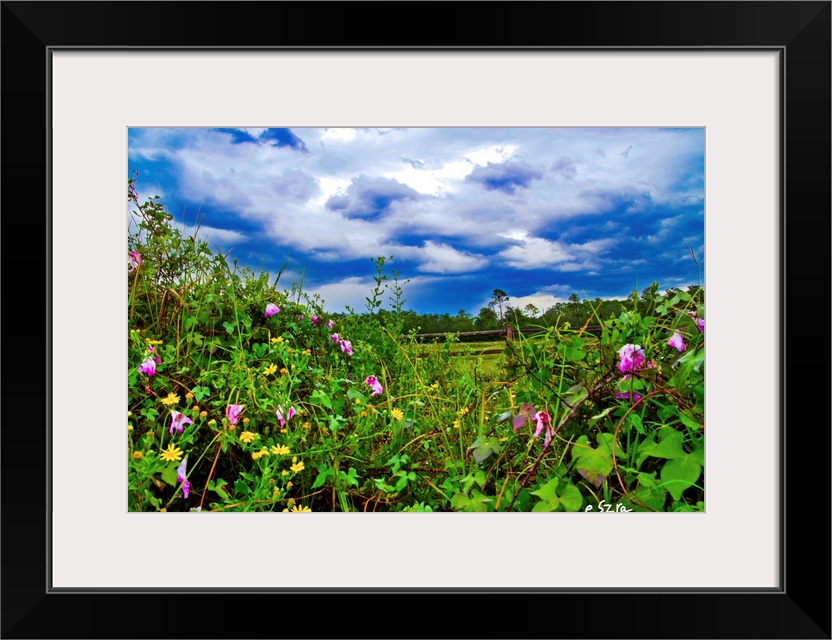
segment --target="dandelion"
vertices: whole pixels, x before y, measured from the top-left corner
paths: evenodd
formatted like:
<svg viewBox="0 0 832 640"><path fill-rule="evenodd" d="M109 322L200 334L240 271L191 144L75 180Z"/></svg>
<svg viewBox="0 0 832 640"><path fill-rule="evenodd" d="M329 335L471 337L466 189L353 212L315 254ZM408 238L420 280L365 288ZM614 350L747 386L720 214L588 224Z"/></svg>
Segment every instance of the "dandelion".
<svg viewBox="0 0 832 640"><path fill-rule="evenodd" d="M131 261L131 265L128 269L128 273L129 273L136 269L140 265L142 264L143 260L138 252L134 250L128 252Z"/></svg>
<svg viewBox="0 0 832 640"><path fill-rule="evenodd" d="M228 420L232 425L236 425L239 419L241 413L244 407L240 405L228 405L226 411L226 416Z"/></svg>
<svg viewBox="0 0 832 640"><path fill-rule="evenodd" d="M682 336L678 332L674 332L672 336L668 341L668 345L675 348L681 352L685 350L685 345Z"/></svg>
<svg viewBox="0 0 832 640"><path fill-rule="evenodd" d="M340 340L340 344L341 350L342 352L346 352L349 355L353 355L353 352L351 348L351 342L346 340Z"/></svg>
<svg viewBox="0 0 832 640"><path fill-rule="evenodd" d="M290 447L283 445L276 445L271 447L271 452L276 455L286 455L290 453Z"/></svg>
<svg viewBox="0 0 832 640"><path fill-rule="evenodd" d="M167 461L178 461L182 459L183 451L173 444L169 444L166 450L160 452L159 456L162 460Z"/></svg>
<svg viewBox="0 0 832 640"><path fill-rule="evenodd" d="M192 420L181 413L176 411L171 411L171 424L169 432L172 435L175 428L179 433L183 433L185 423L186 424L193 424Z"/></svg>
<svg viewBox="0 0 832 640"><path fill-rule="evenodd" d="M180 397L171 391L166 398L159 401L166 406L170 406L177 403L180 399Z"/></svg>
<svg viewBox="0 0 832 640"><path fill-rule="evenodd" d="M277 370L277 366L273 364L269 365L264 371L264 375L269 375L275 373Z"/></svg>
<svg viewBox="0 0 832 640"><path fill-rule="evenodd" d="M239 439L246 444L248 444L256 438L257 434L247 431L245 431L240 434Z"/></svg>
<svg viewBox="0 0 832 640"><path fill-rule="evenodd" d="M330 337L330 338L333 342L337 344L339 341L339 337L337 333L333 333Z"/></svg>
<svg viewBox="0 0 832 640"><path fill-rule="evenodd" d="M276 305L272 303L268 303L265 308L265 312L264 314L267 318L279 313L280 309Z"/></svg>
<svg viewBox="0 0 832 640"><path fill-rule="evenodd" d="M139 373L144 373L149 376L153 376L156 372L156 363L153 357L150 357L143 362L138 368Z"/></svg>
<svg viewBox="0 0 832 640"><path fill-rule="evenodd" d="M365 384L368 384L373 390L372 396L378 395L383 392L383 387L375 376L371 375L365 379Z"/></svg>
<svg viewBox="0 0 832 640"><path fill-rule="evenodd" d="M293 456L292 460L293 464L290 468L292 472L297 473L305 469L304 462L297 462L297 458Z"/></svg>
<svg viewBox="0 0 832 640"><path fill-rule="evenodd" d="M619 366L619 370L623 373L641 368L644 362L645 356L643 348L639 345L627 344L620 349L618 353L620 361Z"/></svg>
<svg viewBox="0 0 832 640"><path fill-rule="evenodd" d="M398 420L399 420L403 419L404 415L402 411L401 410L397 408L393 408L391 411L391 415L393 419Z"/></svg>
<svg viewBox="0 0 832 640"><path fill-rule="evenodd" d="M282 406L279 406L276 412L276 416L279 423L281 427L286 427L286 422L296 415L295 407L291 406L286 413L285 420L284 419Z"/></svg>

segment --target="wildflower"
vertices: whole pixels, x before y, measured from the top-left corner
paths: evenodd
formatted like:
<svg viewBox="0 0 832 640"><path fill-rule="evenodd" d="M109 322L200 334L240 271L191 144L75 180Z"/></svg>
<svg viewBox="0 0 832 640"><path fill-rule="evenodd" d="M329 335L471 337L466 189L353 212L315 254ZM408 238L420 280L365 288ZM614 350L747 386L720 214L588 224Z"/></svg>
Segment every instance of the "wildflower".
<svg viewBox="0 0 832 640"><path fill-rule="evenodd" d="M464 407L458 411L458 415L463 416L469 413L469 411L468 407Z"/></svg>
<svg viewBox="0 0 832 640"><path fill-rule="evenodd" d="M183 483L182 488L184 498L188 498L188 494L190 489L190 483L186 479L187 456L185 456L180 465L177 469L177 482Z"/></svg>
<svg viewBox="0 0 832 640"><path fill-rule="evenodd" d="M545 427L546 433L544 440L544 448L548 446L554 434L551 422L551 418L548 413L544 411L541 411L536 413L533 419L536 425L536 429L533 437L537 438L544 429Z"/></svg>
<svg viewBox="0 0 832 640"><path fill-rule="evenodd" d="M138 367L138 371L145 374L149 376L153 376L156 371L156 363L153 357L151 357L146 360Z"/></svg>
<svg viewBox="0 0 832 640"><path fill-rule="evenodd" d="M373 390L372 396L378 395L382 393L383 389L376 377L371 375L365 379L365 384L368 384Z"/></svg>
<svg viewBox="0 0 832 640"><path fill-rule="evenodd" d="M169 406L175 404L180 400L179 396L172 392L170 392L166 398L161 400L160 402L165 405Z"/></svg>
<svg viewBox="0 0 832 640"><path fill-rule="evenodd" d="M270 455L267 449L264 448L257 452L253 452L251 455L252 459L255 460L259 459L261 457Z"/></svg>
<svg viewBox="0 0 832 640"><path fill-rule="evenodd" d="M143 456L142 452L138 451L136 451L132 454L132 458L135 459L141 459Z"/></svg>
<svg viewBox="0 0 832 640"><path fill-rule="evenodd" d="M145 342L150 345L159 345L163 343L163 341L161 340L153 340L149 338L145 338Z"/></svg>
<svg viewBox="0 0 832 640"><path fill-rule="evenodd" d="M264 375L269 375L275 373L277 370L277 366L273 364L269 365L264 371Z"/></svg>
<svg viewBox="0 0 832 640"><path fill-rule="evenodd" d="M682 336L678 332L674 332L672 336L668 341L668 345L675 348L681 352L685 350L685 345Z"/></svg>
<svg viewBox="0 0 832 640"><path fill-rule="evenodd" d="M211 419L210 421L209 419L208 425L211 426L216 425L216 421L215 419ZM205 413L204 411L203 413Z"/></svg>
<svg viewBox="0 0 832 640"><path fill-rule="evenodd" d="M181 413L176 411L171 411L171 416L172 420L169 432L172 435L175 428L179 433L183 433L185 423L186 424L193 424L192 420Z"/></svg>
<svg viewBox="0 0 832 640"><path fill-rule="evenodd" d="M276 455L286 455L290 453L290 448L284 445L276 445L271 447L271 452Z"/></svg>
<svg viewBox="0 0 832 640"><path fill-rule="evenodd" d="M279 313L280 309L276 305L272 303L268 303L265 308L265 317L270 317L278 313Z"/></svg>
<svg viewBox="0 0 832 640"><path fill-rule="evenodd" d="M455 419L453 423L454 428L459 429L461 424L459 419Z"/></svg>
<svg viewBox="0 0 832 640"><path fill-rule="evenodd" d="M136 269L143 261L138 251L133 250L128 252L131 261L131 265L128 269L128 273Z"/></svg>
<svg viewBox="0 0 832 640"><path fill-rule="evenodd" d="M283 376L284 375L288 373L288 369L284 368L281 368L280 372Z"/></svg>
<svg viewBox="0 0 832 640"><path fill-rule="evenodd" d="M309 430L311 427L311 423L309 422L305 422L303 423L302 424L302 428Z"/></svg>
<svg viewBox="0 0 832 640"><path fill-rule="evenodd" d="M241 405L228 405L226 411L226 416L228 420L232 425L236 425L238 421L243 408Z"/></svg>
<svg viewBox="0 0 832 640"><path fill-rule="evenodd" d="M186 395L186 399L191 399L195 396L194 395L193 393L189 391Z"/></svg>
<svg viewBox="0 0 832 640"><path fill-rule="evenodd" d="M286 426L286 422L296 415L295 407L291 406L286 413L285 420L284 419L282 406L279 406L276 412L276 417L282 428Z"/></svg>
<svg viewBox="0 0 832 640"><path fill-rule="evenodd" d="M278 344L284 341L282 336L278 336L271 339L271 342L275 344Z"/></svg>
<svg viewBox="0 0 832 640"><path fill-rule="evenodd" d="M516 416L514 417L512 422L514 430L517 430L525 424L527 420L533 419L537 412L535 408L528 403L524 402Z"/></svg>
<svg viewBox="0 0 832 640"><path fill-rule="evenodd" d="M297 458L293 456L292 461L293 463L291 467L291 471L295 473L299 473L300 471L304 470L305 467L303 462L297 462Z"/></svg>
<svg viewBox="0 0 832 640"><path fill-rule="evenodd" d="M200 409L201 408L197 405L194 405L191 410L194 412L199 413Z"/></svg>
<svg viewBox="0 0 832 640"><path fill-rule="evenodd" d="M311 318L312 324L317 327L317 324L319 320L318 316L313 315Z"/></svg>
<svg viewBox="0 0 832 640"><path fill-rule="evenodd" d="M245 443L248 444L256 438L257 434L248 431L244 431L239 436L240 440Z"/></svg>
<svg viewBox="0 0 832 640"><path fill-rule="evenodd" d="M397 408L393 408L391 411L391 415L393 419L398 420L399 420L403 419L404 415L402 411L401 410Z"/></svg>
<svg viewBox="0 0 832 640"><path fill-rule="evenodd" d="M620 391L615 394L615 398L624 399L632 399L633 402L637 402L643 397L639 393L635 392L622 392Z"/></svg>
<svg viewBox="0 0 832 640"><path fill-rule="evenodd" d="M704 323L705 323L704 319L700 318L696 318L695 320L697 327L700 332L704 333Z"/></svg>
<svg viewBox="0 0 832 640"><path fill-rule="evenodd" d="M183 453L181 449L173 444L169 444L166 450L160 452L159 456L162 460L167 461L179 461L182 457Z"/></svg>
<svg viewBox="0 0 832 640"><path fill-rule="evenodd" d="M332 320L330 319L327 324L327 327L331 329L334 327L334 324Z"/></svg>
<svg viewBox="0 0 832 640"><path fill-rule="evenodd" d="M346 340L340 340L340 345L342 352L346 352L349 355L353 355L353 351L351 349L351 342Z"/></svg>
<svg viewBox="0 0 832 640"><path fill-rule="evenodd" d="M191 510L189 511L191 512L201 512L201 506L197 506L199 507L189 509Z"/></svg>
<svg viewBox="0 0 832 640"><path fill-rule="evenodd" d="M243 421L244 425L248 425L250 421L251 420L247 417L243 417Z"/></svg>
<svg viewBox="0 0 832 640"><path fill-rule="evenodd" d="M619 366L619 370L623 373L641 368L644 362L645 356L643 348L639 345L627 344L620 349L618 353L620 361Z"/></svg>
<svg viewBox="0 0 832 640"><path fill-rule="evenodd" d="M208 412L204 410L199 413L199 417L202 418L203 418L207 417L208 413Z"/></svg>
<svg viewBox="0 0 832 640"><path fill-rule="evenodd" d="M330 338L333 342L337 344L339 341L339 337L337 333L333 333L330 337Z"/></svg>
<svg viewBox="0 0 832 640"><path fill-rule="evenodd" d="M286 508L282 511L287 512L312 512L312 511L308 506L304 506L298 507L297 505L293 505L291 509Z"/></svg>

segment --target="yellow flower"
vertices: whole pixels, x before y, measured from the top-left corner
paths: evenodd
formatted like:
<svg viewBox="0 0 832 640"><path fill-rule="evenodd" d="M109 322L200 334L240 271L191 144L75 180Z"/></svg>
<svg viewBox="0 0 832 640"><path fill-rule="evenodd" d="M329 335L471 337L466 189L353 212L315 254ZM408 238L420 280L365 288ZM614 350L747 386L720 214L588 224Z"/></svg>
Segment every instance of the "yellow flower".
<svg viewBox="0 0 832 640"><path fill-rule="evenodd" d="M287 353L292 353L292 349L290 347L288 350L287 348Z"/></svg>
<svg viewBox="0 0 832 640"><path fill-rule="evenodd" d="M311 428L311 423L309 422L306 422L302 423L302 428L306 429L307 430Z"/></svg>
<svg viewBox="0 0 832 640"><path fill-rule="evenodd" d="M293 464L292 463L291 469L294 473L298 473L303 470L304 470L305 467L303 462L297 462L297 458L293 456L292 460Z"/></svg>
<svg viewBox="0 0 832 640"><path fill-rule="evenodd" d="M243 419L243 423L245 424L249 424L250 420L249 418L245 417Z"/></svg>
<svg viewBox="0 0 832 640"><path fill-rule="evenodd" d="M280 373L285 375L286 373L287 375L288 371L285 367L280 369Z"/></svg>
<svg viewBox="0 0 832 640"><path fill-rule="evenodd" d="M283 337L281 336L277 336L279 337L272 338L271 341L272 343L277 344L281 343L283 341Z"/></svg>
<svg viewBox="0 0 832 640"><path fill-rule="evenodd" d="M395 408L391 410L391 415L395 420L399 420L403 419L404 415L402 411L397 408Z"/></svg>
<svg viewBox="0 0 832 640"><path fill-rule="evenodd" d="M251 454L253 459L255 460L261 457L268 456L270 455L268 451L265 447L258 452L254 452Z"/></svg>
<svg viewBox="0 0 832 640"><path fill-rule="evenodd" d="M182 459L183 453L181 449L173 444L169 444L167 449L159 453L161 459L165 461L178 461Z"/></svg>
<svg viewBox="0 0 832 640"><path fill-rule="evenodd" d="M361 399L359 398L355 398L355 404L361 404Z"/></svg>
<svg viewBox="0 0 832 640"><path fill-rule="evenodd" d="M458 429L460 426L460 421L461 420L457 419L453 422L453 426Z"/></svg>
<svg viewBox="0 0 832 640"><path fill-rule="evenodd" d="M290 480L288 483L287 481L286 487L287 489L292 488L293 484Z"/></svg>
<svg viewBox="0 0 832 640"><path fill-rule="evenodd" d="M284 445L271 446L271 452L277 455L285 455L290 453L290 448Z"/></svg>
<svg viewBox="0 0 832 640"><path fill-rule="evenodd" d="M208 425L216 425L216 421L215 419L211 419L208 423Z"/></svg>
<svg viewBox="0 0 832 640"><path fill-rule="evenodd" d="M169 406L177 403L180 399L180 397L172 392L170 392L166 398L161 400L161 403Z"/></svg>
<svg viewBox="0 0 832 640"><path fill-rule="evenodd" d="M282 476L286 476L288 475L288 471L284 470L281 473Z"/></svg>
<svg viewBox="0 0 832 640"><path fill-rule="evenodd" d="M148 338L145 338L146 343L150 345L157 345L162 344L162 340L152 340Z"/></svg>
<svg viewBox="0 0 832 640"><path fill-rule="evenodd" d="M188 392L185 397L188 399L190 399L194 397L194 394L192 392Z"/></svg>
<svg viewBox="0 0 832 640"><path fill-rule="evenodd" d="M129 416L127 417L131 417L133 415L132 412L133 411L128 411L127 415Z"/></svg>
<svg viewBox="0 0 832 640"><path fill-rule="evenodd" d="M239 437L241 441L247 444L254 440L257 436L257 434L247 431L243 431Z"/></svg>
<svg viewBox="0 0 832 640"><path fill-rule="evenodd" d="M295 503L295 499L290 497L289 499L288 497L287 503L290 505L294 505Z"/></svg>
<svg viewBox="0 0 832 640"><path fill-rule="evenodd" d="M198 405L194 405L192 408L192 411L197 412L201 411Z"/></svg>
<svg viewBox="0 0 832 640"><path fill-rule="evenodd" d="M138 451L136 451L132 454L132 458L135 459L141 459L143 456L142 452Z"/></svg>
<svg viewBox="0 0 832 640"><path fill-rule="evenodd" d="M361 417L367 417L367 411L362 411L360 414Z"/></svg>
<svg viewBox="0 0 832 640"><path fill-rule="evenodd" d="M133 426L132 424L128 424L128 431L132 431L133 430Z"/></svg>
<svg viewBox="0 0 832 640"><path fill-rule="evenodd" d="M308 348L304 350L304 354L309 355L311 355L311 349L308 349Z"/></svg>
<svg viewBox="0 0 832 640"><path fill-rule="evenodd" d="M160 509L161 514L162 513L165 513L166 512L166 508L164 508Z"/></svg>
<svg viewBox="0 0 832 640"><path fill-rule="evenodd" d="M283 510L285 512L311 512L311 509L309 507L305 506L298 507L297 505L293 505L290 511L288 508Z"/></svg>
<svg viewBox="0 0 832 640"><path fill-rule="evenodd" d="M288 429L286 428L282 428L279 430L281 434L286 434L288 431Z"/></svg>
<svg viewBox="0 0 832 640"><path fill-rule="evenodd" d="M469 409L466 407L464 407L458 411L458 415L463 416L469 413Z"/></svg>
<svg viewBox="0 0 832 640"><path fill-rule="evenodd" d="M199 415L200 418L204 418L207 417L208 413L207 411L201 411Z"/></svg>
<svg viewBox="0 0 832 640"><path fill-rule="evenodd" d="M277 370L277 366L273 364L269 365L264 371L264 375L269 375L275 373Z"/></svg>

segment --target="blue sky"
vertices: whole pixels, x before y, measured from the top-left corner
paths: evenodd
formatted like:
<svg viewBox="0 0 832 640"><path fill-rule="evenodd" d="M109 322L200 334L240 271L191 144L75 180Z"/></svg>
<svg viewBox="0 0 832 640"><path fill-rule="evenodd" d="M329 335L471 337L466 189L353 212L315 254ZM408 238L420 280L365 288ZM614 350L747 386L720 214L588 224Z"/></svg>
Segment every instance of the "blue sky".
<svg viewBox="0 0 832 640"><path fill-rule="evenodd" d="M288 258L288 265L280 281L283 289L298 281L306 292L319 294L330 311L363 310L376 270L370 258L394 256L391 265L405 281L405 307L421 313L476 313L489 302L495 287L505 291L516 308L534 304L541 312L575 292L580 298L621 298L658 280L662 289L698 284L700 276L684 245L688 244L704 265L704 128L414 128L392 129L315 128L135 128L128 131L128 178L135 169L140 200L158 194L180 229L191 235L198 219L200 237L242 265L276 274Z"/></svg>

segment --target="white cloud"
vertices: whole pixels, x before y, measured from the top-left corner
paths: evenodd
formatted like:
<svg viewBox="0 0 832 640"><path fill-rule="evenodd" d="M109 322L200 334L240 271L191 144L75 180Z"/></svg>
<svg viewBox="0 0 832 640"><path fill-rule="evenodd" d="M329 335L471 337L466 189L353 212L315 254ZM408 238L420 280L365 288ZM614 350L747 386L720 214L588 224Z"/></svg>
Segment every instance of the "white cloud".
<svg viewBox="0 0 832 640"><path fill-rule="evenodd" d="M428 240L423 247L423 255L427 260L417 269L424 272L446 274L470 272L481 268L488 264L488 259L457 250L447 244L439 244Z"/></svg>

